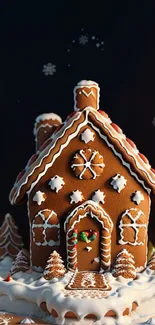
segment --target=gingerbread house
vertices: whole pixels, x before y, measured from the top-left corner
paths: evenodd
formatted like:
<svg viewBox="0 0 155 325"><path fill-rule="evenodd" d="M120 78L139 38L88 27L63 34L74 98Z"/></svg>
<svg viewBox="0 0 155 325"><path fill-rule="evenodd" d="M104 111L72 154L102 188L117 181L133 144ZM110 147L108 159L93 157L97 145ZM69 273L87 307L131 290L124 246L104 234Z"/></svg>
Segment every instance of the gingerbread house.
<svg viewBox="0 0 155 325"><path fill-rule="evenodd" d="M27 199L28 214L30 225L30 244L31 266L38 271L44 269L50 253L55 250L61 254L68 270L91 271L99 271L109 269L113 263L116 256L123 249L127 249L134 257L136 268L141 270L145 268L147 260L147 236L150 211L150 195L155 193L155 171L151 167L146 157L138 151L136 146L108 116L104 111L99 109L99 86L95 82L83 80L77 84L74 90L74 110L63 123L60 117L55 114L44 114L38 117L35 126L36 147L37 151L29 160L24 170L18 175L10 195L10 204L19 204Z"/></svg>

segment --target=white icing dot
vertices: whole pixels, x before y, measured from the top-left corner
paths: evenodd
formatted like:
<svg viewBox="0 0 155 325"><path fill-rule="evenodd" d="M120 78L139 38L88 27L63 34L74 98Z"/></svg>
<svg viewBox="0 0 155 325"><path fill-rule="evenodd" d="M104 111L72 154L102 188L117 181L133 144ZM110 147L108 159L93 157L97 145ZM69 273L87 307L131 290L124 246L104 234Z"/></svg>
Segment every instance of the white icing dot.
<svg viewBox="0 0 155 325"><path fill-rule="evenodd" d="M75 192L74 190L70 196L70 202L71 204L81 202L83 199L82 191L81 193L79 190L75 190Z"/></svg>
<svg viewBox="0 0 155 325"><path fill-rule="evenodd" d="M135 191L136 192L132 194L134 195L131 196L132 201L136 203L134 204L138 204L137 205L141 203L142 200L143 202L144 198L144 197L142 193L140 192L142 191L137 191L139 190Z"/></svg>
<svg viewBox="0 0 155 325"><path fill-rule="evenodd" d="M96 202L96 203L100 203L104 204L106 202L104 200L105 196L104 192L100 191L101 190L96 190L92 196L92 200Z"/></svg>
<svg viewBox="0 0 155 325"><path fill-rule="evenodd" d="M37 203L38 205L42 205L40 204L45 201L46 197L46 195L43 191L42 193L40 190L36 192L33 198L33 201Z"/></svg>
<svg viewBox="0 0 155 325"><path fill-rule="evenodd" d="M114 190L115 190L119 193L120 193L122 189L126 186L127 180L123 177L125 176L121 176L120 174L115 175L117 176L112 177L112 181L110 183Z"/></svg>
<svg viewBox="0 0 155 325"><path fill-rule="evenodd" d="M90 129L86 129L82 134L81 132L81 140L85 142L86 144L91 141L94 141L94 131L93 133Z"/></svg>
<svg viewBox="0 0 155 325"><path fill-rule="evenodd" d="M61 177L57 175L56 175L52 178L51 179L49 183L49 187L50 185L51 190L55 191L57 194L61 188L65 185L65 182L63 181L63 177Z"/></svg>
<svg viewBox="0 0 155 325"><path fill-rule="evenodd" d="M98 43L96 43L96 47L100 47L100 44Z"/></svg>

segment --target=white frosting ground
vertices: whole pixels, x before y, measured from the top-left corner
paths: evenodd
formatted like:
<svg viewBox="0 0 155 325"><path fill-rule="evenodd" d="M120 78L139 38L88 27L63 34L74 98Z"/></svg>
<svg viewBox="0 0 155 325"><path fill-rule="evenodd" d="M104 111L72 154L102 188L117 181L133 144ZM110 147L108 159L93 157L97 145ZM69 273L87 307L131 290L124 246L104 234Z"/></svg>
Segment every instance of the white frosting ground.
<svg viewBox="0 0 155 325"><path fill-rule="evenodd" d="M16 274L10 282L6 282L0 277L0 306L3 311L20 313L19 312L26 314L29 307L29 317L35 314L35 316L39 317L44 314L39 307L42 302L46 302L47 309L51 312L52 309L55 309L59 315L56 319L50 316L50 321L60 325L67 324L67 325L74 324L84 325L85 323L84 317L89 313L96 314L98 320L94 323L97 325L121 325L134 324L138 324L137 319L140 317L149 317L151 313L155 312L154 308L155 304L155 272L153 271L147 270L142 273L138 274L137 280L124 279L120 276L117 280L109 273L106 274L106 278L112 287L112 291L106 291L107 297L94 298L90 298L90 290L76 290L76 297L73 297L73 290L66 290L65 287L73 274L69 272L59 281L54 282L45 280L41 275L35 272L29 273L24 273L20 272ZM131 316L122 317L122 313L127 307L131 308L134 300L140 305L144 302L143 309L141 305L138 309L138 314L134 311ZM66 320L64 316L67 311L72 311L79 315L79 319L74 322L68 319ZM108 317L104 318L104 314L110 309L117 312L117 318L115 319ZM8 297L10 298L11 302L9 302ZM48 316L45 312L44 316ZM149 315L149 309L151 311ZM81 295L83 296L81 300Z"/></svg>

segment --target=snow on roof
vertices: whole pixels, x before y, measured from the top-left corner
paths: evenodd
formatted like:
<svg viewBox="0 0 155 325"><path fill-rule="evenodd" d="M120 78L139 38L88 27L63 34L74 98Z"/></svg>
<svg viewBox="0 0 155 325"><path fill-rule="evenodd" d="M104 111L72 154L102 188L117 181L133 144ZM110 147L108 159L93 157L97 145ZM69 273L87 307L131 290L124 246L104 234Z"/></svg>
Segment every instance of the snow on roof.
<svg viewBox="0 0 155 325"><path fill-rule="evenodd" d="M95 82L90 80L82 80L76 84L78 85L76 86L90 86L94 85L98 86L98 83Z"/></svg>
<svg viewBox="0 0 155 325"><path fill-rule="evenodd" d="M43 144L38 153L34 154L29 160L24 170L18 175L9 197L11 204L17 204L22 200L26 193L30 193L31 191L45 173L53 164L62 151L77 134L83 126L90 125L94 130L98 132L101 137L121 161L124 166L128 169L130 173L145 189L150 195L151 189L154 195L155 193L155 170L151 167L147 158L139 152L133 141L127 138L118 125L114 124L109 117L104 111L100 110L97 111L90 107L86 107L83 111L73 112L69 115L64 123L59 126L51 137ZM56 153L57 146L58 148L57 154L53 154L53 148ZM73 133L72 127L77 131ZM66 134L68 140L65 142Z"/></svg>

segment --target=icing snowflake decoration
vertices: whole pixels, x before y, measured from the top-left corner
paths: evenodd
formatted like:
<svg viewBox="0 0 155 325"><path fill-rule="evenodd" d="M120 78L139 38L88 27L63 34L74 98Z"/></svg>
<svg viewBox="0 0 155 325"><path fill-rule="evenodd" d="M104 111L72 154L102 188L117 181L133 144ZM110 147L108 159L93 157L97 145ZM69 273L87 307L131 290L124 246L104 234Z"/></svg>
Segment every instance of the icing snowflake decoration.
<svg viewBox="0 0 155 325"><path fill-rule="evenodd" d="M135 191L136 192L132 194L131 199L135 204L139 205L141 202L142 201L144 200L144 197L142 193L140 192L142 191L137 191L139 190Z"/></svg>
<svg viewBox="0 0 155 325"><path fill-rule="evenodd" d="M42 205L40 204L45 201L46 197L46 195L43 191L42 193L40 190L36 192L33 198L33 201L37 203L38 205Z"/></svg>
<svg viewBox="0 0 155 325"><path fill-rule="evenodd" d="M51 63L46 63L48 64L43 65L43 70L42 71L46 76L51 75L51 76L54 75L55 71L56 73L56 65L55 65Z"/></svg>
<svg viewBox="0 0 155 325"><path fill-rule="evenodd" d="M60 242L59 234L60 226L58 218L56 213L52 210L52 211L48 209L46 209L39 211L35 216L32 225L32 234L33 242L38 246L59 246ZM58 234L58 237L56 241L52 239L52 235L50 232L50 238L48 235L49 229L51 229L51 231L53 227L55 232L56 230ZM40 237L40 230L42 231ZM39 232L39 237L38 234L38 230ZM46 231L47 229L47 233Z"/></svg>
<svg viewBox="0 0 155 325"><path fill-rule="evenodd" d="M103 191L97 190L93 193L92 198L92 200L97 203L101 203L104 204L105 202L104 197L105 199L105 195Z"/></svg>
<svg viewBox="0 0 155 325"><path fill-rule="evenodd" d="M115 175L114 178L113 176L111 181L110 183L114 190L116 190L119 194L123 188L124 190L125 185L126 187L127 181L124 177L125 176L121 176L120 174Z"/></svg>
<svg viewBox="0 0 155 325"><path fill-rule="evenodd" d="M82 192L78 191L80 190L75 190L75 192L74 190L70 196L70 203L72 204L80 202L84 199L83 198Z"/></svg>
<svg viewBox="0 0 155 325"><path fill-rule="evenodd" d="M105 165L103 162L103 157L98 151L90 149L84 149L82 150L81 150L75 154L72 160L71 168L72 168L75 175L75 176L80 178L81 179L94 179L101 174Z"/></svg>
<svg viewBox="0 0 155 325"><path fill-rule="evenodd" d="M51 189L52 190L56 192L57 194L61 188L65 185L65 181L64 183L63 178L57 175L56 175L52 178L51 179L49 183L48 183Z"/></svg>
<svg viewBox="0 0 155 325"><path fill-rule="evenodd" d="M85 141L83 142L86 143L86 144L91 141L93 142L94 140L94 132L93 132L89 129L85 129L87 130L83 130L85 131L81 133L81 141Z"/></svg>

